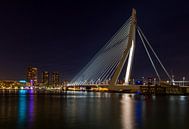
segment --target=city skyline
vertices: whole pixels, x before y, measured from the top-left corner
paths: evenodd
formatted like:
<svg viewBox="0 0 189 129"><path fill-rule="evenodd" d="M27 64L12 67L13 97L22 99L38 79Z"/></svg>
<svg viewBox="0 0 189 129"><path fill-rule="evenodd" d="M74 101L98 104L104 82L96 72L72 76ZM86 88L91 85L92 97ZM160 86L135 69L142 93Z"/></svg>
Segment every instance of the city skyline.
<svg viewBox="0 0 189 129"><path fill-rule="evenodd" d="M127 19L130 15L131 9L136 8L138 15L138 25L142 28L164 64L168 71L172 74L178 75L180 78L183 76L189 77L187 69L188 63L188 54L187 50L188 46L187 31L189 27L188 23L189 19L189 12L187 8L187 3L181 0L182 1L152 1L154 2L145 1L137 3L133 2L121 2L117 1L116 3L110 1L108 5L106 2L72 2L74 1L57 3L48 1L46 3L40 2L32 5L32 2L14 3L6 3L1 5L0 16L2 17L1 26L1 41L2 45L0 49L0 57L2 61L0 65L0 79L11 79L16 80L24 78L25 69L29 64L37 67L43 71L47 69L50 71L60 71L63 75L63 79L71 79L94 55L110 38ZM151 70L145 69L151 67L150 63L146 57L145 51L143 49L141 43L137 43L137 45L134 63L134 73L137 73L136 76L142 76L151 74L153 71L153 67ZM141 60L146 60L142 62Z"/></svg>

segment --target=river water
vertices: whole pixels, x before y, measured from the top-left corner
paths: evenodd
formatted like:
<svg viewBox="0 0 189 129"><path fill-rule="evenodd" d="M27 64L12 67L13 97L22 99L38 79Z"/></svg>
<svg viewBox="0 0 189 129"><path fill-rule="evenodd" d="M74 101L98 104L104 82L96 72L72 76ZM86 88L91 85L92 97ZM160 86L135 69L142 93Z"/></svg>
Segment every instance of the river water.
<svg viewBox="0 0 189 129"><path fill-rule="evenodd" d="M130 94L108 93L79 92L70 92L66 95L30 95L22 92L17 95L0 95L0 129L189 129L189 96L138 96Z"/></svg>

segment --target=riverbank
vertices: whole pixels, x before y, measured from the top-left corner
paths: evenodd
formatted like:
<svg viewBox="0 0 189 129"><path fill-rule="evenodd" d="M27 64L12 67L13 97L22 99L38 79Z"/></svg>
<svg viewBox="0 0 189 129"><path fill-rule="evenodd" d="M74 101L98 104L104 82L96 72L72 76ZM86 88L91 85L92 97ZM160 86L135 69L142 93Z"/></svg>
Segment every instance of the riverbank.
<svg viewBox="0 0 189 129"><path fill-rule="evenodd" d="M44 95L64 95L71 91L72 92L78 92L76 91L83 92L98 92L117 93L129 93L141 95L189 95L189 87L187 86L148 86L109 86L93 87L95 86L87 87L80 87L76 86L78 87L69 87L58 89L0 89L0 95L10 95L8 94L15 95L25 94Z"/></svg>

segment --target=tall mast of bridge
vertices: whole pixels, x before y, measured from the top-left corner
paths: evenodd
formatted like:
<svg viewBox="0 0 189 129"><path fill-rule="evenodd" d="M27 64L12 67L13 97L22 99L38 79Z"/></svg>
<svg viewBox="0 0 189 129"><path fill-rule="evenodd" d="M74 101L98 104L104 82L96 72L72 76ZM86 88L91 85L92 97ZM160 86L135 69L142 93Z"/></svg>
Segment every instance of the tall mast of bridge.
<svg viewBox="0 0 189 129"><path fill-rule="evenodd" d="M129 32L128 43L126 48L121 59L120 59L119 63L111 80L111 85L116 85L118 79L125 63L128 57L128 61L126 70L125 81L125 85L128 85L129 83L130 76L132 68L133 59L135 46L135 40L136 28L137 20L136 15L136 11L133 7L132 11L131 20Z"/></svg>

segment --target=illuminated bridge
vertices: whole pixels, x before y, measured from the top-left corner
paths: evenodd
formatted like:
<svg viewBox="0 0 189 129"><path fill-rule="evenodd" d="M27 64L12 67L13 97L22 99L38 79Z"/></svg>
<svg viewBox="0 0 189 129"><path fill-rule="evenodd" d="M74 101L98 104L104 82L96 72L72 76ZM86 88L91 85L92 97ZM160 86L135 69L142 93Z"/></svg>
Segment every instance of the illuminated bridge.
<svg viewBox="0 0 189 129"><path fill-rule="evenodd" d="M163 65L152 47L144 34L141 29L137 26L136 11L134 8L132 11L132 15L103 47L97 53L83 69L74 77L68 85L68 86L97 85L109 85L114 86L118 84L118 80L120 76L120 75L123 71L125 73L125 77L124 82L122 85L129 85L130 75L131 75L132 65L134 54L136 42L135 37L136 39L136 33L138 33L147 54L153 67L158 79L158 81L161 81L161 79L150 53L148 49L150 49L152 53L158 62L161 67L164 71L168 77L171 82L171 78L169 74Z"/></svg>

